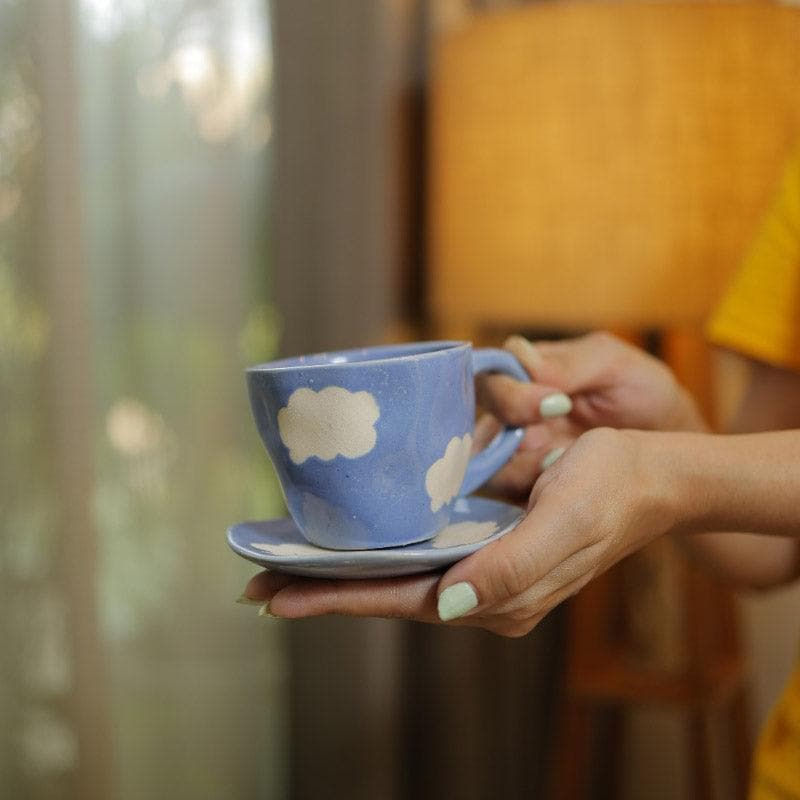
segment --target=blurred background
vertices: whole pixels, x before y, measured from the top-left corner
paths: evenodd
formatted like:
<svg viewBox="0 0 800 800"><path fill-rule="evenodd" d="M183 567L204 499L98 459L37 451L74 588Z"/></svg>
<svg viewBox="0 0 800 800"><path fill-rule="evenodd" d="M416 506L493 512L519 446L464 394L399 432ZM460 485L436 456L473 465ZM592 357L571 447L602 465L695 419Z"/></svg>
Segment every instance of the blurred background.
<svg viewBox="0 0 800 800"><path fill-rule="evenodd" d="M540 797L566 763L592 786L589 793L561 786L561 797L699 798L699 772L715 797L735 797L732 741L759 727L791 667L798 633L798 588L734 605L721 588L695 584L675 556L658 550L620 571L588 605L608 619L562 607L522 641L378 620L327 619L284 623L233 603L255 569L226 550L225 529L234 521L283 515L281 495L250 419L242 369L277 355L442 335L496 343L513 330L550 337L607 326L665 356L697 388L709 416L723 421L736 396L736 368L696 348L704 317L745 245L800 127L796 52L797 9L764 3L646 4L681 11L674 25L628 15L635 2L610 5L601 18L560 16L553 9L606 5L495 0L0 0L0 796L21 800L91 800L348 797ZM679 611L687 586L720 612L704 622L732 633L719 648L744 715L698 701L716 654L699 653ZM627 638L609 657L628 688L618 694L569 682L605 623ZM636 64L672 31L692 48L653 67L658 101L703 104L705 116L655 111L631 117L649 95ZM593 714L591 735L560 746L577 698ZM686 722L709 712L709 745L699 766ZM711 30L725 30L718 61L697 61ZM774 79L768 100L747 66L755 57ZM697 230L715 229L718 239L685 245L684 217ZM674 295L665 276L677 262L688 266ZM611 76L600 94L582 81L593 74ZM771 55L758 46L759 35L780 40ZM663 312L666 296L686 312L675 318ZM678 674L687 693L660 691ZM661 176L692 175L684 191ZM615 128L617 105L632 125ZM688 80L699 65L706 81Z"/></svg>

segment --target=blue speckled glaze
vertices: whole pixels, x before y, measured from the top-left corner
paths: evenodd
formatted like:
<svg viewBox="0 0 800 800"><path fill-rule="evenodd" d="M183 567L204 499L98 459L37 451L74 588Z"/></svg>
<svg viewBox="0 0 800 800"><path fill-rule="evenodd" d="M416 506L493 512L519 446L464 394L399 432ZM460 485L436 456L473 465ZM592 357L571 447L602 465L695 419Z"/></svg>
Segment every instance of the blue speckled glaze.
<svg viewBox="0 0 800 800"><path fill-rule="evenodd" d="M508 352L497 350L476 350L465 342L428 342L318 354L261 364L247 370L249 396L256 425L277 472L290 513L305 537L312 543L330 549L366 549L396 547L430 539L449 522L455 497L434 511L425 483L427 471L445 452L452 439L472 432L475 408L473 377L476 371L503 371L525 381L528 375ZM352 393L368 391L378 405L379 415L373 426L377 437L372 450L353 458L340 454L327 461L314 455L299 463L293 461L279 431L278 415L298 388L319 392L328 387L338 387ZM458 494L468 494L484 482L508 460L523 437L520 428L502 431L484 452L472 458Z"/></svg>

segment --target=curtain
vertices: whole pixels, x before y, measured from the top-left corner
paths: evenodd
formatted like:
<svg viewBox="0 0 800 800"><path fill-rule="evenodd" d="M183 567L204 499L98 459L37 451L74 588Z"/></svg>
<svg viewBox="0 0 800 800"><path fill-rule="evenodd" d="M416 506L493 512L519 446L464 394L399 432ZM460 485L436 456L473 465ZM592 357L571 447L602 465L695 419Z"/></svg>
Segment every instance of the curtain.
<svg viewBox="0 0 800 800"><path fill-rule="evenodd" d="M268 9L257 0L1 0L0 5L0 723L0 794L17 799L286 797L287 788L286 654L283 628L234 603L252 569L225 548L225 527L240 519L281 515L281 498L249 418L242 368L274 354L281 321L271 302L269 243L272 66Z"/></svg>

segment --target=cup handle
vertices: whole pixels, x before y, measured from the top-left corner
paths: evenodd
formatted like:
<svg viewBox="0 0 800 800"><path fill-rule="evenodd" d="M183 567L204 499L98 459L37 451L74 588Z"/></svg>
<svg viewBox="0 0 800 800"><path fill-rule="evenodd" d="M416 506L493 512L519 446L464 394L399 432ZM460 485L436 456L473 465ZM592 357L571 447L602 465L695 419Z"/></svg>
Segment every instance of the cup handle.
<svg viewBox="0 0 800 800"><path fill-rule="evenodd" d="M470 494L482 485L510 459L520 444L524 436L524 427L507 427L496 435L486 448L470 459L459 494L463 496ZM505 350L486 348L473 350L472 357L474 375L485 372L505 373L521 381L529 382L530 378L517 359Z"/></svg>

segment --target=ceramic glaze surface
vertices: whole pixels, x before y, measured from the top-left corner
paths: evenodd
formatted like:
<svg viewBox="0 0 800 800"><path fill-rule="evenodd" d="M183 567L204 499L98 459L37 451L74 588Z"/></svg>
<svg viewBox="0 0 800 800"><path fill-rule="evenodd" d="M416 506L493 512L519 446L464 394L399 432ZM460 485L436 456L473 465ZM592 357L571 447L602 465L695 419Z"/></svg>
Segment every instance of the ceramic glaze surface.
<svg viewBox="0 0 800 800"><path fill-rule="evenodd" d="M512 455L523 435L518 428L504 432L482 453L470 460L475 405L473 379L476 370L503 371L525 380L525 372L506 351L472 350L467 342L431 342L321 354L273 362L247 370L249 396L258 431L275 466L291 515L308 541L330 549L369 549L399 546L430 539L448 524L455 499L480 485Z"/></svg>
<svg viewBox="0 0 800 800"><path fill-rule="evenodd" d="M328 462L340 455L353 460L367 454L374 448L377 438L375 423L381 414L374 396L367 391L351 392L339 386L329 386L318 392L307 388L301 388L294 391L288 400L288 404L278 412L278 427L281 440L288 449L290 460L298 466L312 456Z"/></svg>
<svg viewBox="0 0 800 800"><path fill-rule="evenodd" d="M425 572L445 567L465 557L514 529L523 516L522 510L512 505L481 498L470 497L457 499L453 505L451 523L429 541L404 547L375 550L341 551L319 548L307 542L292 519L244 522L233 526L228 530L228 542L233 551L256 564L275 570L310 577L348 579L390 577Z"/></svg>

